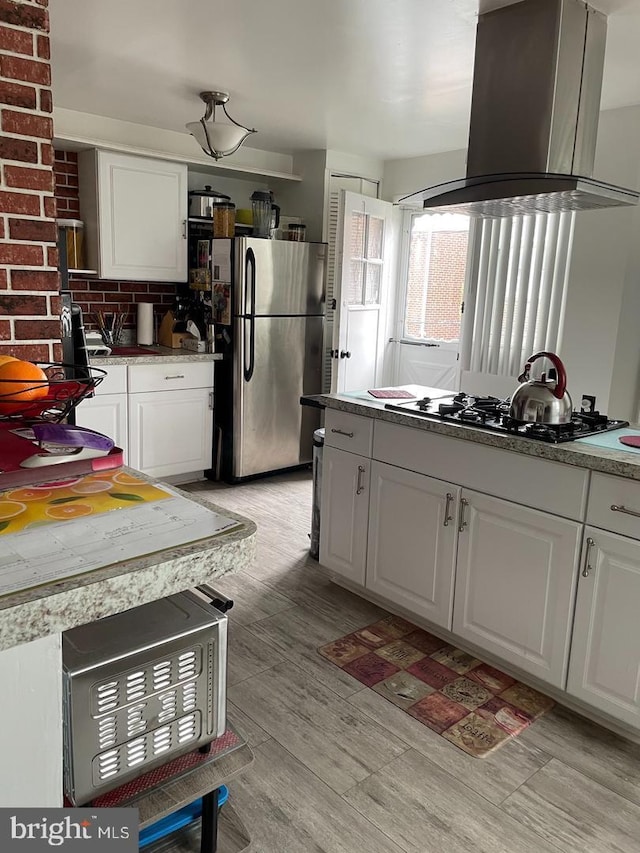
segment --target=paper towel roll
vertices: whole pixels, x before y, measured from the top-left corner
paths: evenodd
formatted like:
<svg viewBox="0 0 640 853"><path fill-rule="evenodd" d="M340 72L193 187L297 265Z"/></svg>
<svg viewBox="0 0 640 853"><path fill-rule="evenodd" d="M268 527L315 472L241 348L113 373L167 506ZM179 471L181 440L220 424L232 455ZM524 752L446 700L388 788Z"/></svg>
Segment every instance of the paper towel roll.
<svg viewBox="0 0 640 853"><path fill-rule="evenodd" d="M137 341L138 345L153 345L153 305L150 303L139 303L137 307Z"/></svg>

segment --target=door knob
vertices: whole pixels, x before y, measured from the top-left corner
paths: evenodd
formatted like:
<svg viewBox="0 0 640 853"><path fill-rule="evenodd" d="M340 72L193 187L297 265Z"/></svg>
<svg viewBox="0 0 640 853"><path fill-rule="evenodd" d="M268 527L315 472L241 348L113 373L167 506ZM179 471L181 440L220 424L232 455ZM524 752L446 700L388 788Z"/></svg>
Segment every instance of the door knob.
<svg viewBox="0 0 640 853"><path fill-rule="evenodd" d="M351 356L351 352L349 351L341 350L340 353L340 358L350 358Z"/></svg>

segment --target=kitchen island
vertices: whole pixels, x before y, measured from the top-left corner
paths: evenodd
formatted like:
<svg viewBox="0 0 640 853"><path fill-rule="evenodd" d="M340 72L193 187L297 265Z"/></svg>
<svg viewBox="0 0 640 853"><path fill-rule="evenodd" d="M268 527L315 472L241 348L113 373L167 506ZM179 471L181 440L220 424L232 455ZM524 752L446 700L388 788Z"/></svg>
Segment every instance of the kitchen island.
<svg viewBox="0 0 640 853"><path fill-rule="evenodd" d="M441 636L606 723L638 738L640 733L640 626L637 617L640 597L640 453L600 447L580 441L555 444L390 410L364 393L315 396L313 402L326 408L319 560L336 581L424 625ZM411 387L412 393L435 396L438 390Z"/></svg>
<svg viewBox="0 0 640 853"><path fill-rule="evenodd" d="M239 523L234 528L212 537L99 568L87 573L6 595L0 601L0 676L3 686L3 697L0 715L0 749L3 759L0 774L0 806L58 806L62 804L62 682L61 632L203 583L214 583L215 578L249 566L255 557L255 524L248 520L183 492L182 497L209 510L217 511ZM83 525L82 518L64 524Z"/></svg>

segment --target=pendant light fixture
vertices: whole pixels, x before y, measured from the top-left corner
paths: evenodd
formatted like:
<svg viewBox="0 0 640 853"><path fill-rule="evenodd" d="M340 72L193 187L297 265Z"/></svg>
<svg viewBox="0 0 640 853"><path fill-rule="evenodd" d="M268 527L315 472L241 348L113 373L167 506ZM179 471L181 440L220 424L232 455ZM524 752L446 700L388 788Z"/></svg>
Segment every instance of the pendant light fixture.
<svg viewBox="0 0 640 853"><path fill-rule="evenodd" d="M217 160L235 153L249 135L258 131L245 127L233 119L229 114L226 107L229 97L228 93L216 91L206 91L200 93L200 98L206 105L204 116L199 121L186 123L186 128L194 137L207 155ZM232 124L216 122L215 111L218 106L222 107L225 115Z"/></svg>

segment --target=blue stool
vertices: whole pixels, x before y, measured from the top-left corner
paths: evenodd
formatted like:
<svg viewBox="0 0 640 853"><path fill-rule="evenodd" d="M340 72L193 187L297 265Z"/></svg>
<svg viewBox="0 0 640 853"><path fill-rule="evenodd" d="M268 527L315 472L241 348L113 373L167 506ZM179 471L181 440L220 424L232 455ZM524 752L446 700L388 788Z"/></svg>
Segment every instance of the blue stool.
<svg viewBox="0 0 640 853"><path fill-rule="evenodd" d="M184 807L168 815L141 831L139 837L139 850L143 849L154 842L194 822L200 818L202 822L201 853L215 853L217 846L217 819L218 811L228 799L228 788L223 785Z"/></svg>

